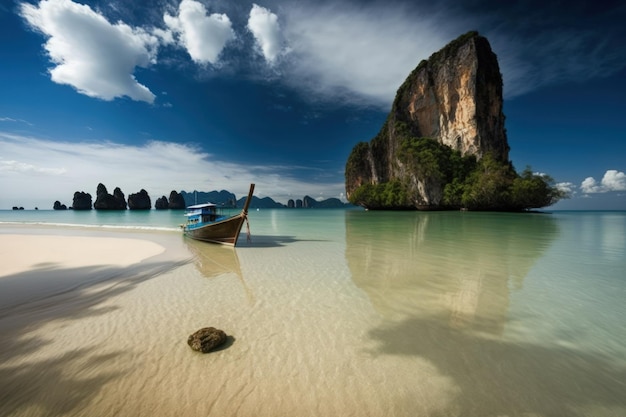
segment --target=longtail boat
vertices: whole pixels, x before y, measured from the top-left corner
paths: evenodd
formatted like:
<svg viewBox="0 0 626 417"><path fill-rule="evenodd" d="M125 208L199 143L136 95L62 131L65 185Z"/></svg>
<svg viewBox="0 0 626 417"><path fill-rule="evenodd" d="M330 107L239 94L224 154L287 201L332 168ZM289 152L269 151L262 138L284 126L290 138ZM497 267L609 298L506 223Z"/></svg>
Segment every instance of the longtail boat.
<svg viewBox="0 0 626 417"><path fill-rule="evenodd" d="M248 209L251 202L255 184L251 184L249 192L242 211L238 215L229 216L222 213L222 209L215 204L211 203L193 205L188 207L185 213L187 220L185 224L181 225L184 235L197 240L234 246L237 244L240 232L244 222L247 221Z"/></svg>

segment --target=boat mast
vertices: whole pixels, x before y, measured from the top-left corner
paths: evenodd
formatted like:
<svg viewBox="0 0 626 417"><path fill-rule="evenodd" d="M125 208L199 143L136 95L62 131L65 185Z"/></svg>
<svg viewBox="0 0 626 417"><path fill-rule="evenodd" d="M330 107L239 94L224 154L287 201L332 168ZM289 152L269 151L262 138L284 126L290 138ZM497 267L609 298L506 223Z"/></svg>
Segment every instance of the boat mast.
<svg viewBox="0 0 626 417"><path fill-rule="evenodd" d="M246 215L250 204L251 202L252 196L254 191L255 185L253 182L251 185L250 183L250 189L242 211L243 214Z"/></svg>

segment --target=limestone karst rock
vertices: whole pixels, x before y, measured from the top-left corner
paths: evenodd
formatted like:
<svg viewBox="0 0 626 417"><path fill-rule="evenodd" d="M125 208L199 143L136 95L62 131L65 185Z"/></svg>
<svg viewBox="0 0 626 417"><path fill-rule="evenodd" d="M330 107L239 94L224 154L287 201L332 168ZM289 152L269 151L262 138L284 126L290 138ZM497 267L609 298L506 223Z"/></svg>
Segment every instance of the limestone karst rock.
<svg viewBox="0 0 626 417"><path fill-rule="evenodd" d="M406 163L402 156L402 142L406 137L429 138L460 152L464 155L474 155L478 160L489 153L496 161L507 162L509 149L504 123L502 90L503 86L497 58L493 52L487 39L476 32L470 32L458 38L417 66L399 88L387 119L377 136L370 143L362 142L356 145L346 164L345 184L348 197L362 185L387 183L396 180L406 188L410 199L404 208L437 209L442 201L444 184L435 176L428 176Z"/></svg>
<svg viewBox="0 0 626 417"><path fill-rule="evenodd" d="M155 201L155 205L154 208L158 210L162 210L170 208L169 207L169 205L168 200L166 196L162 196Z"/></svg>
<svg viewBox="0 0 626 417"><path fill-rule="evenodd" d="M119 187L115 187L113 195L109 194L105 186L101 183L97 185L96 200L93 207L97 210L127 210L127 205L124 194Z"/></svg>
<svg viewBox="0 0 626 417"><path fill-rule="evenodd" d="M64 204L60 203L60 201L55 201L53 205L53 210L67 210L67 206Z"/></svg>
<svg viewBox="0 0 626 417"><path fill-rule="evenodd" d="M170 192L168 208L173 209L185 209L186 207L185 200L182 194L174 190Z"/></svg>
<svg viewBox="0 0 626 417"><path fill-rule="evenodd" d="M129 195L128 200L128 208L131 210L147 210L151 209L151 200L148 193L145 189L141 189L139 193L134 193Z"/></svg>
<svg viewBox="0 0 626 417"><path fill-rule="evenodd" d="M92 197L89 193L81 192L76 191L74 194L72 208L75 210L92 210Z"/></svg>

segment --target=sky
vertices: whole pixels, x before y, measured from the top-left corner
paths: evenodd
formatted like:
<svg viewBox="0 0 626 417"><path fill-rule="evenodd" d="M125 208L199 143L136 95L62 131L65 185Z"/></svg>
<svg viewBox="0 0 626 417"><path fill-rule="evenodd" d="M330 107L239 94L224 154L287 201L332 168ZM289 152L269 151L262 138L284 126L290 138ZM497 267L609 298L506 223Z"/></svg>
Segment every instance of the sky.
<svg viewBox="0 0 626 417"><path fill-rule="evenodd" d="M371 140L381 128L399 86L419 63L465 32L476 30L488 39L498 59L504 83L504 109L511 161L519 173L529 165L534 172L550 175L572 197L556 204L552 209L626 210L626 3L622 1L527 1L318 0L268 1L220 0L58 0L26 1L0 0L0 210L15 207L50 209L55 201L71 206L74 191L88 192L94 197L99 182L111 192L118 186L127 195L146 189L153 200L172 191L228 190L243 198L252 182L258 197L270 197L282 203L308 195L317 199L336 197L345 201L344 167L351 150L358 142Z"/></svg>

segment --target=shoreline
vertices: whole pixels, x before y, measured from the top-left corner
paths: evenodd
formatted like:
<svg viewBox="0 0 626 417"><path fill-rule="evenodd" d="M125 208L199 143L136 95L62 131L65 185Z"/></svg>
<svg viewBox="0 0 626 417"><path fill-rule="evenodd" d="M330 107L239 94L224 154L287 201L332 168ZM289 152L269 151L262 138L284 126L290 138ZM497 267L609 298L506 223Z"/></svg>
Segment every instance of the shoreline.
<svg viewBox="0 0 626 417"><path fill-rule="evenodd" d="M190 262L193 257L179 239L169 233L123 229L105 230L97 228L76 228L53 225L5 225L0 225L0 255L3 261L0 273L0 333L7 334L11 329L26 328L38 320L28 311L39 311L39 315L64 316L78 304L85 308L89 304L96 303L114 288L129 287Z"/></svg>

